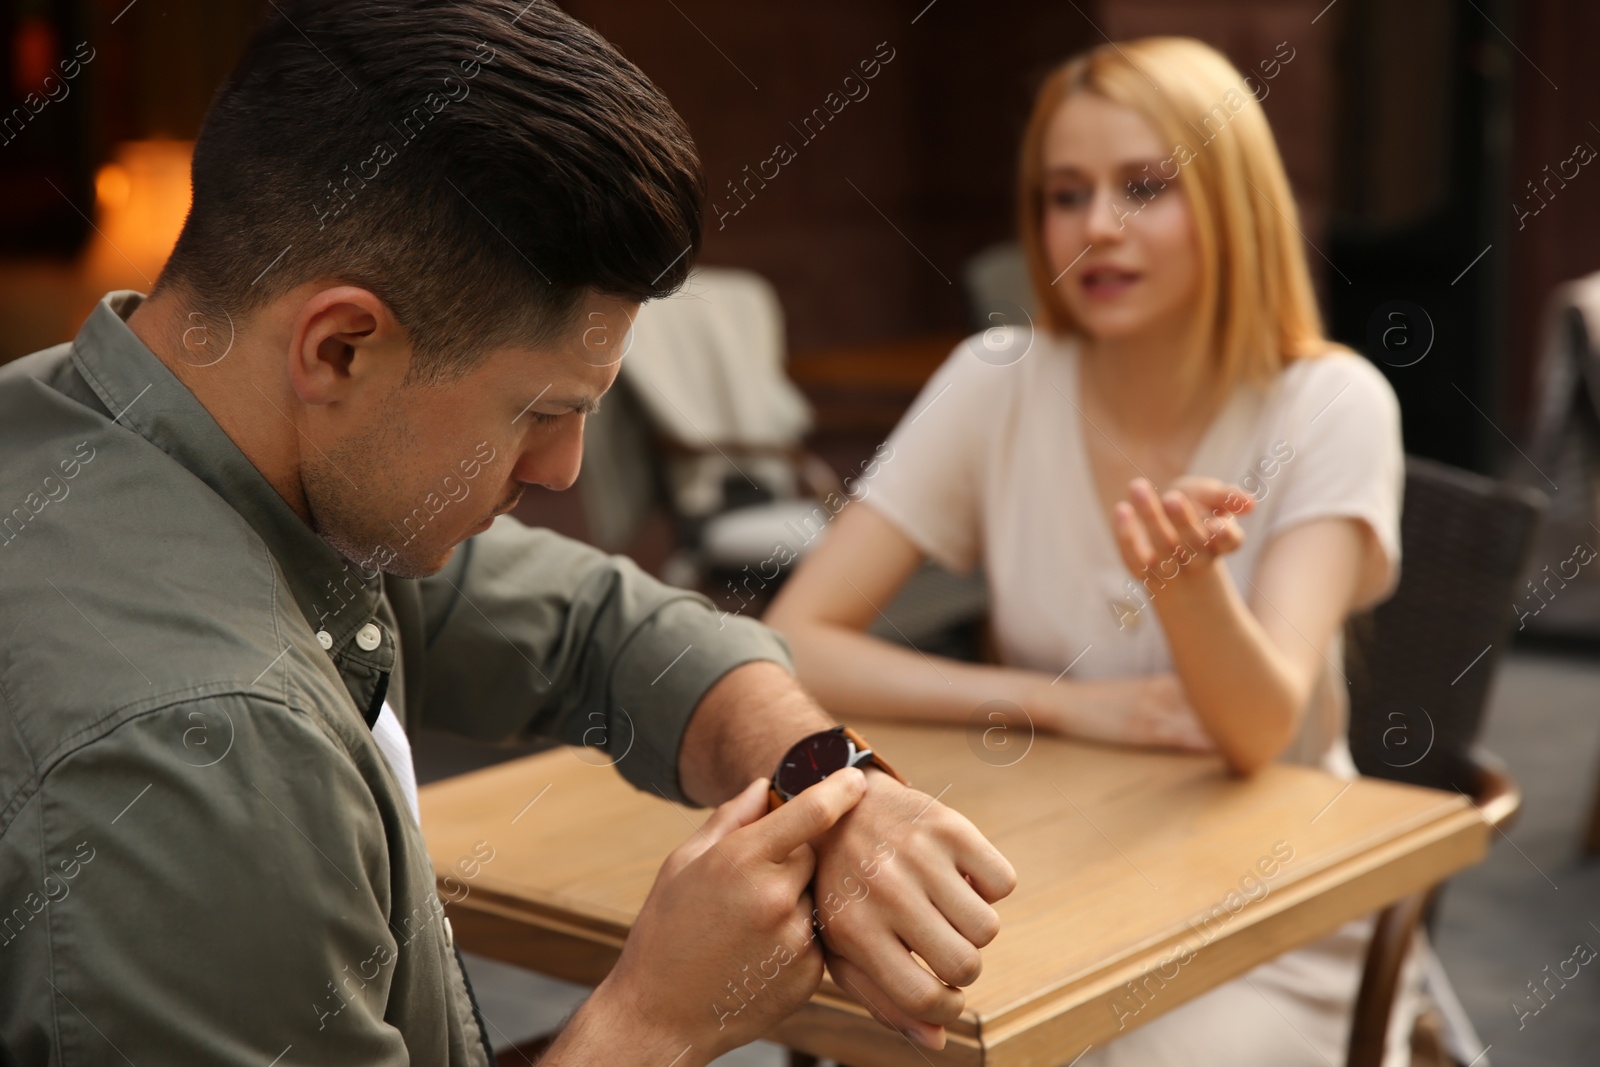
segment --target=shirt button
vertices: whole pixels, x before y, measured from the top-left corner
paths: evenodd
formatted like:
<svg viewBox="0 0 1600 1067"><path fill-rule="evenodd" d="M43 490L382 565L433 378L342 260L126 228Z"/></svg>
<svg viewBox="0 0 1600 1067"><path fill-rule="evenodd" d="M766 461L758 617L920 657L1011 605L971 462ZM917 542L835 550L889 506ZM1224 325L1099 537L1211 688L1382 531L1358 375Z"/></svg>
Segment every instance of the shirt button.
<svg viewBox="0 0 1600 1067"><path fill-rule="evenodd" d="M356 635L356 643L363 651L371 651L379 647L382 641L382 632L376 624L368 623L359 630Z"/></svg>
<svg viewBox="0 0 1600 1067"><path fill-rule="evenodd" d="M333 639L329 633L325 630L319 630L316 634L316 639L323 650L331 650L333 643Z"/></svg>
<svg viewBox="0 0 1600 1067"><path fill-rule="evenodd" d="M453 929L450 920L447 916L443 922L446 939L447 947L453 948Z"/></svg>

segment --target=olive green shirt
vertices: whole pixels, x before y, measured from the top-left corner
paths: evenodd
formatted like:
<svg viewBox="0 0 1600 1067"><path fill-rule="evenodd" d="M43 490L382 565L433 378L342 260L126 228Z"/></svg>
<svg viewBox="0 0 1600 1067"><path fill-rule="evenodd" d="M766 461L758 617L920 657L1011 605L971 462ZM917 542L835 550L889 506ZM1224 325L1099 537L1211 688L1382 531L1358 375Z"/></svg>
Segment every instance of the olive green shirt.
<svg viewBox="0 0 1600 1067"><path fill-rule="evenodd" d="M124 324L142 296L122 290L99 303L74 340L0 367L0 1063L485 1064L487 1059L423 840L395 776L369 730L386 699L411 735L425 725L493 741L536 735L608 749L630 783L681 800L676 759L685 728L703 694L732 667L756 659L790 662L782 640L755 622L717 614L705 598L659 584L628 561L507 518L460 546L440 574L416 581L361 573L301 522L195 398Z"/></svg>

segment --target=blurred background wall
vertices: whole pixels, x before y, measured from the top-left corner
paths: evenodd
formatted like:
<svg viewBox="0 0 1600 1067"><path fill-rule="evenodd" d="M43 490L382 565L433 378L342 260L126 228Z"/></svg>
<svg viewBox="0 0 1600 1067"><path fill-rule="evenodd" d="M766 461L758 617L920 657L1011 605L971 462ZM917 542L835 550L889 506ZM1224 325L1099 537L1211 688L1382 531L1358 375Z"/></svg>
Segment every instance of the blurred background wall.
<svg viewBox="0 0 1600 1067"><path fill-rule="evenodd" d="M689 122L704 155L713 197L703 262L752 268L774 282L784 306L790 351L799 357L844 348L870 370L872 345L957 333L973 325L961 281L965 261L1012 232L1014 153L1034 85L1055 62L1104 40L1150 33L1187 33L1219 46L1246 72L1285 55L1265 101L1294 182L1313 265L1334 336L1379 358L1403 398L1409 450L1484 470L1499 468L1529 429L1535 335L1542 303L1554 283L1600 268L1600 197L1583 189L1586 171L1553 198L1530 200L1535 182L1587 138L1600 146L1600 81L1586 76L1600 9L1582 0L1077 0L879 0L750 5L720 0L573 0L568 9L603 32L662 86ZM70 337L93 300L114 285L148 289L178 215L169 177L186 141L266 3L195 0L9 0L0 17L0 94L0 361ZM1397 369L1368 343L1375 313L1396 299L1423 310L1435 336L1428 360ZM861 61L889 54L865 99L852 102L822 128L803 122ZM749 197L733 190L782 141L797 157ZM34 113L28 95L75 56L79 67ZM1523 201L1543 207L1534 217L1519 216Z"/></svg>
<svg viewBox="0 0 1600 1067"><path fill-rule="evenodd" d="M601 31L657 81L688 121L704 158L711 195L702 263L750 269L771 281L782 307L789 372L815 408L806 446L839 473L858 471L959 336L981 324L964 282L971 258L1013 238L1015 151L1036 84L1057 62L1104 41L1154 33L1190 34L1214 45L1259 80L1297 198L1309 258L1331 334L1375 361L1401 398L1408 451L1532 484L1552 493L1552 540L1535 562L1558 562L1600 517L1593 475L1560 494L1532 437L1545 303L1558 284L1600 270L1600 170L1568 162L1600 147L1599 4L1585 0L821 0L800 4L716 0L569 0L566 8ZM96 300L110 288L150 289L187 209L187 144L269 0L0 0L0 363L71 338ZM1553 639L1578 635L1582 658L1516 658L1496 697L1488 742L1510 760L1529 791L1517 846L1454 882L1438 943L1477 1023L1503 1066L1592 1062L1598 1014L1577 1001L1524 1035L1504 1006L1586 923L1598 868L1570 847L1595 786L1594 651L1600 641L1600 579L1584 579L1537 616ZM593 497L624 492L587 453L578 493L527 492L517 517L599 543ZM638 531L612 545L663 576L686 542L683 522L658 500ZM509 754L437 735L416 744L422 778L454 773ZM866 94L831 113L824 101L868 60L879 66ZM781 142L795 153L769 181L749 179ZM701 585L730 610L759 612L708 579ZM507 1020L525 1021L530 994L502 995ZM1589 404L1588 456L1600 455L1600 404ZM1588 829L1591 850L1600 855L1600 803ZM966 610L965 592L944 590L945 606ZM479 992L496 987L473 961ZM604 409L628 411L623 389ZM1569 470L1547 467L1566 487Z"/></svg>

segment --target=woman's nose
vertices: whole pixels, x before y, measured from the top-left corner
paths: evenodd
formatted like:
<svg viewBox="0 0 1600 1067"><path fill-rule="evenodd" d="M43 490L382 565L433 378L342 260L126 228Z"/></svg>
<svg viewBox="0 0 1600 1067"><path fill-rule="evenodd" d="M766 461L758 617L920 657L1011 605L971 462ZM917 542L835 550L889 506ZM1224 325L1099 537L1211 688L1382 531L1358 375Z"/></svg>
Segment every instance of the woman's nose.
<svg viewBox="0 0 1600 1067"><path fill-rule="evenodd" d="M1085 235L1091 244L1104 244L1121 240L1125 235L1126 219L1128 214L1124 198L1108 182L1097 185L1091 199L1085 219Z"/></svg>

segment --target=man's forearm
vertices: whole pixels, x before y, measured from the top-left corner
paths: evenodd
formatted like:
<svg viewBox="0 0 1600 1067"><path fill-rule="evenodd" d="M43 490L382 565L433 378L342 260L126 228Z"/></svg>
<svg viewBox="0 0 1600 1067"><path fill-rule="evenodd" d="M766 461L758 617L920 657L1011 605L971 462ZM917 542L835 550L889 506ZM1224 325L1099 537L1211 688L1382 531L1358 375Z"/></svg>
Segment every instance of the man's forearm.
<svg viewBox="0 0 1600 1067"><path fill-rule="evenodd" d="M696 1050L693 1045L663 1028L652 1027L633 1004L621 1003L608 983L603 982L576 1012L539 1060L542 1067L596 1067L624 1062L671 1064L675 1067L701 1067L713 1058L710 1049Z"/></svg>
<svg viewBox="0 0 1600 1067"><path fill-rule="evenodd" d="M701 699L686 729L678 757L680 783L685 794L699 804L716 806L737 793L757 777L770 775L785 752L801 737L836 725L782 665L768 660L741 664L720 679Z"/></svg>

